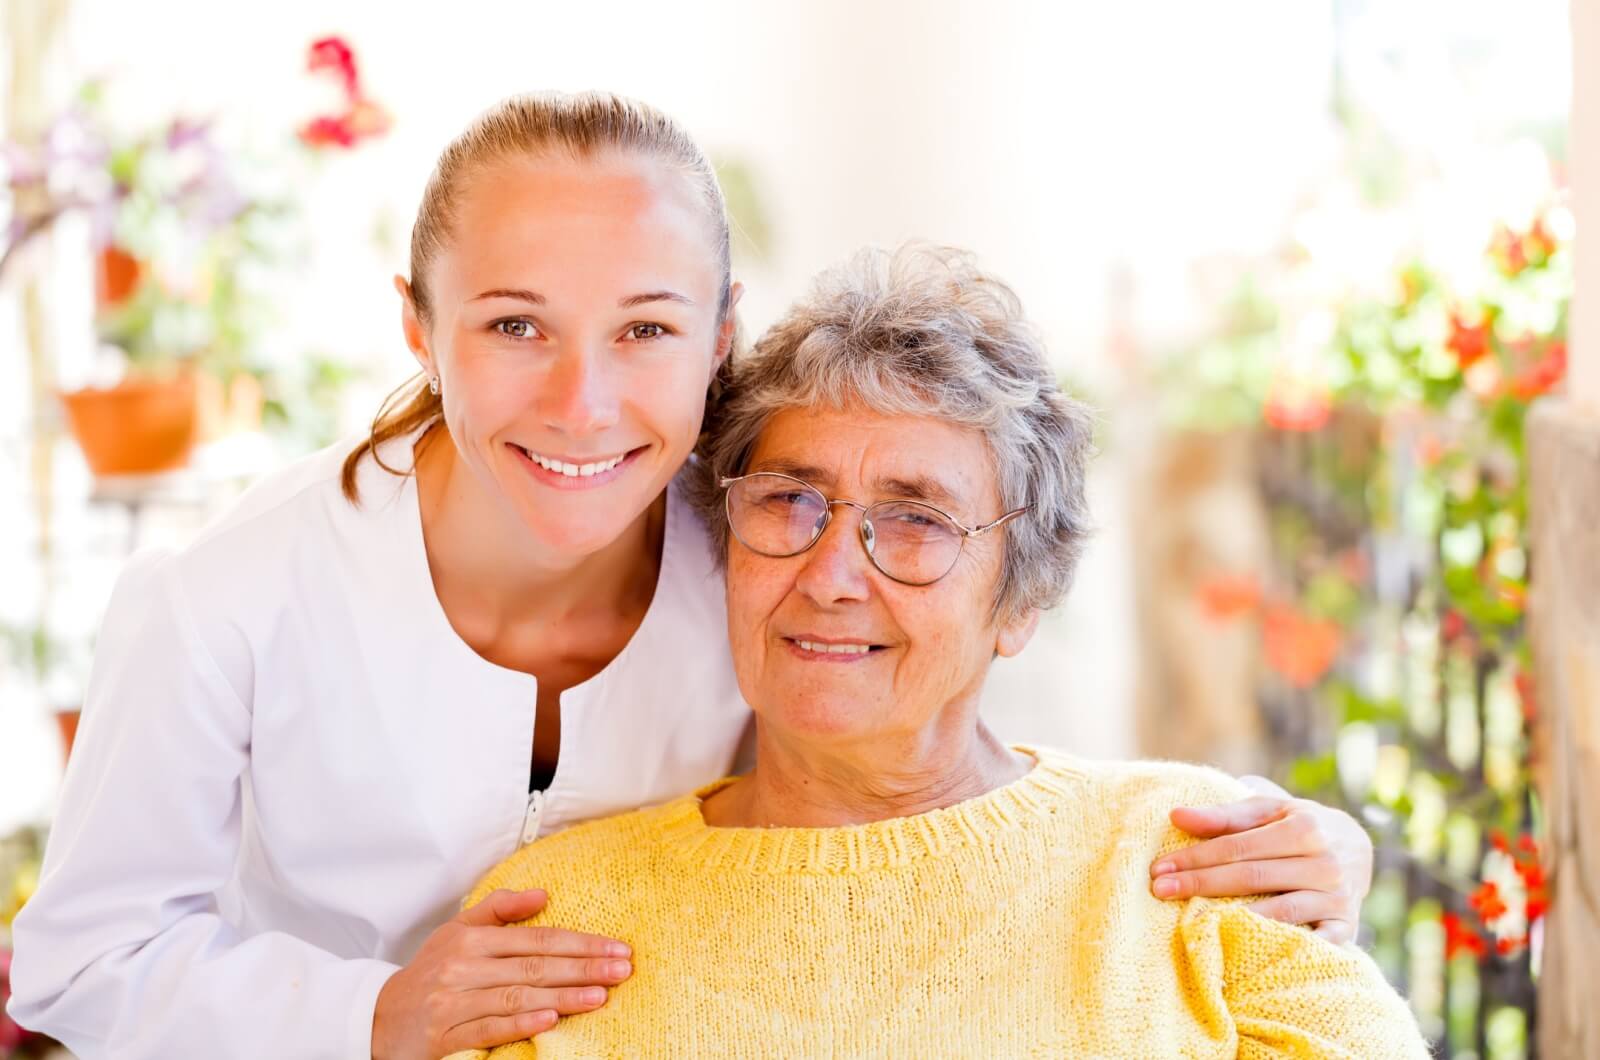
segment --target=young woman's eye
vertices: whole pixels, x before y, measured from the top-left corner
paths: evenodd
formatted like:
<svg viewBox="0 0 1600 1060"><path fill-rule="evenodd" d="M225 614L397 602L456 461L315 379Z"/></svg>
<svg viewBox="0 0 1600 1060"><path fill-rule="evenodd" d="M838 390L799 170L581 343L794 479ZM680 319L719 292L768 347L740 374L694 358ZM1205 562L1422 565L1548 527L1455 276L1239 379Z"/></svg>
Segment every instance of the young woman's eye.
<svg viewBox="0 0 1600 1060"><path fill-rule="evenodd" d="M503 335L514 339L525 339L532 338L537 334L537 330L531 321L523 319L509 319L495 322L493 326L494 330Z"/></svg>
<svg viewBox="0 0 1600 1060"><path fill-rule="evenodd" d="M630 326L628 333L629 338L636 341L645 341L663 336L668 333L662 325L655 323L638 323Z"/></svg>

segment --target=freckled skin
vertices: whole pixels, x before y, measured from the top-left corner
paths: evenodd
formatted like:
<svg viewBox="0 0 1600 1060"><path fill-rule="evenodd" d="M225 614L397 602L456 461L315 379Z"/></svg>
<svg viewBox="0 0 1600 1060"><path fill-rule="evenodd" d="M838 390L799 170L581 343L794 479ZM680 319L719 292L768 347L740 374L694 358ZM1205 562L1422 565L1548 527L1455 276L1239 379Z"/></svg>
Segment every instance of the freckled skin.
<svg viewBox="0 0 1600 1060"><path fill-rule="evenodd" d="M423 325L407 307L406 336L424 369L441 379L445 418L468 476L464 494L451 500L503 529L501 537L548 556L554 564L596 552L624 534L667 485L692 450L703 416L705 387L721 358L727 333L716 321L721 275L706 209L693 184L675 171L649 159L618 155L579 160L562 157L513 159L474 174L462 191L448 244L429 267L426 282L433 317ZM507 442L550 456L601 459L644 446L634 465L605 488L561 492L536 482ZM622 308L619 299L656 291L674 291L693 304L664 301ZM521 289L542 295L542 306L510 297L478 298L485 291ZM496 328L506 320L526 322L511 325L514 336Z"/></svg>

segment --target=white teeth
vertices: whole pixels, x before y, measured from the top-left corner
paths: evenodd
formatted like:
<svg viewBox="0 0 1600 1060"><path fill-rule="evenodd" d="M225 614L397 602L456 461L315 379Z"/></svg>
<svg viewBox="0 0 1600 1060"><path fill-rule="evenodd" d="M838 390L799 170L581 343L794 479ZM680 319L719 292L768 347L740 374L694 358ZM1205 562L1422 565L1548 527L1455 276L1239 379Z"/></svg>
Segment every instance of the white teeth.
<svg viewBox="0 0 1600 1060"><path fill-rule="evenodd" d="M569 477L590 477L607 472L620 464L627 454L622 454L604 461L579 465L551 459L528 450L523 450L533 461L546 470Z"/></svg>
<svg viewBox="0 0 1600 1060"><path fill-rule="evenodd" d="M800 640L795 642L804 650L820 653L843 654L865 654L871 650L871 645L865 644L825 644Z"/></svg>

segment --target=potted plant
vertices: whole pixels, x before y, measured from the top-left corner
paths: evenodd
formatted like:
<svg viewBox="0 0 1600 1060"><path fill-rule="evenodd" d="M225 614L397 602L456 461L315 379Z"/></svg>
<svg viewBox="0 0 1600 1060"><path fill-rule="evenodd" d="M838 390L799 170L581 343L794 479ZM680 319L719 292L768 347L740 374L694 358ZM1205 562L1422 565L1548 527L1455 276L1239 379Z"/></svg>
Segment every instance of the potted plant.
<svg viewBox="0 0 1600 1060"><path fill-rule="evenodd" d="M285 209L279 204L248 196L208 124L179 120L130 138L118 138L102 113L100 87L87 87L34 146L9 145L6 176L13 214L12 236L0 258L2 271L26 243L69 213L88 214L96 268L95 319L97 337L119 368L113 385L81 388L61 395L71 428L96 475L161 471L184 464L196 437L199 379L207 372L227 381L238 374L248 358L253 311L260 300L245 278L252 264L270 256L260 230Z"/></svg>
<svg viewBox="0 0 1600 1060"><path fill-rule="evenodd" d="M0 280L23 246L69 212L89 215L95 267L95 331L114 371L111 383L61 393L68 423L95 475L152 473L184 465L194 444L223 433L223 425L248 429L260 425L263 403L255 339L271 331L264 285L281 250L291 205L283 196L252 187L253 177L293 186L283 167L301 153L350 147L387 130L388 115L362 93L351 49L337 37L312 42L307 66L339 83L342 105L336 112L309 121L283 151L259 166L223 147L211 122L179 119L131 137L118 135L106 117L101 86L88 86L34 145L10 144L0 156L11 201L10 237L0 250Z"/></svg>

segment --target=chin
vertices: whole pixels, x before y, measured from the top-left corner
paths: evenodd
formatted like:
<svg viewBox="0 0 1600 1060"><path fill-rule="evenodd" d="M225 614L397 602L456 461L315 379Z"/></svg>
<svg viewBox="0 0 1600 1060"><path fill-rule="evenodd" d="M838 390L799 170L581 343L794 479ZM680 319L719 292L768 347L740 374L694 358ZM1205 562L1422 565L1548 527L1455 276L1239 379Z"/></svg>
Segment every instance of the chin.
<svg viewBox="0 0 1600 1060"><path fill-rule="evenodd" d="M784 697L778 708L762 711L764 716L783 730L824 740L846 740L867 735L874 714L869 704L860 699L842 695L827 695L798 697Z"/></svg>
<svg viewBox="0 0 1600 1060"><path fill-rule="evenodd" d="M525 515L523 522L532 535L547 551L576 558L589 556L602 551L615 542L626 532L632 521L625 522L608 519L584 518L577 512L571 519L553 518L554 513L546 511L532 517Z"/></svg>

